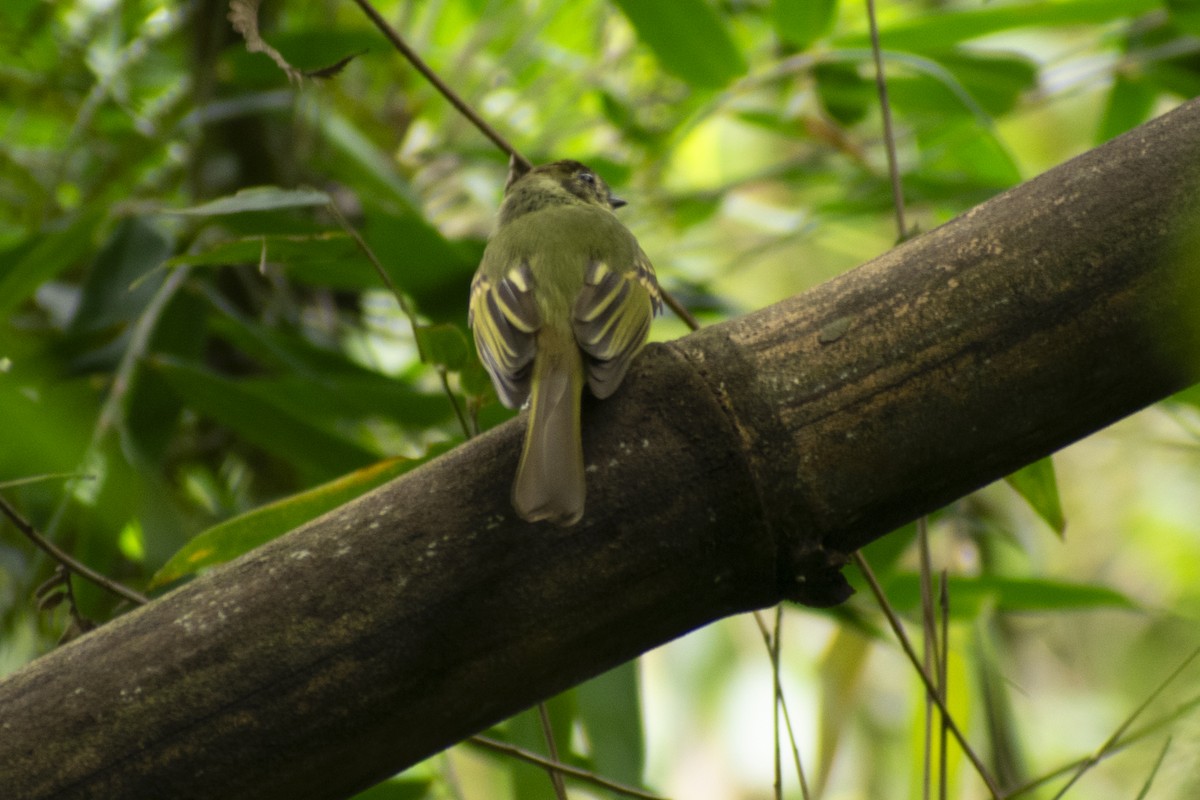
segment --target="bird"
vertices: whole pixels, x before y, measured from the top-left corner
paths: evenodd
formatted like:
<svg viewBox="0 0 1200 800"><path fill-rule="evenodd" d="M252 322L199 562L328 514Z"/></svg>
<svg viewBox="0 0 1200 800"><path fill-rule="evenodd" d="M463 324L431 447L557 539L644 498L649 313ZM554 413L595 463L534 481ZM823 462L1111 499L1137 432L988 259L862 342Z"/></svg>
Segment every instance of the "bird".
<svg viewBox="0 0 1200 800"><path fill-rule="evenodd" d="M468 321L479 356L503 405L517 410L528 401L530 411L510 500L518 516L529 522L545 521L564 527L576 524L584 514L586 486L580 415L584 384L600 400L615 393L647 337L652 318L662 310L662 295L653 266L636 239L613 211L626 205L592 169L577 161L560 160L521 172L512 169L495 226L470 287Z"/></svg>

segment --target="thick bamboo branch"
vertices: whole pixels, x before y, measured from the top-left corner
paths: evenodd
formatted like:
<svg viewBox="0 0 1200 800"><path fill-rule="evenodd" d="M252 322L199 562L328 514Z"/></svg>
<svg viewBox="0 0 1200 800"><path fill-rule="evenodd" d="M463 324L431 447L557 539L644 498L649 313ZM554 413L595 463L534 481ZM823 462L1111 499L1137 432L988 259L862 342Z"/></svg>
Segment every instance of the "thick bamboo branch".
<svg viewBox="0 0 1200 800"><path fill-rule="evenodd" d="M522 423L506 426L48 655L0 683L0 788L12 798L339 798L352 793L528 705L714 619L791 598L814 604L838 602L846 591L837 569L855 547L1193 382L1198 377L1196 308L1200 242L1200 102L1195 102L1046 174L834 281L775 307L644 352L617 397L585 406L589 512L574 529L523 524L507 504Z"/></svg>

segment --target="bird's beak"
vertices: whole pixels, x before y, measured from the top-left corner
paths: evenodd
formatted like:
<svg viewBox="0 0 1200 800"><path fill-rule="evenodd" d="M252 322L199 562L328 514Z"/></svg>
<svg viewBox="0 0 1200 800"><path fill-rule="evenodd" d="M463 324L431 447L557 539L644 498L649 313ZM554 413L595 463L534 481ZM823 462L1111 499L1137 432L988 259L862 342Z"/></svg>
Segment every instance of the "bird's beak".
<svg viewBox="0 0 1200 800"><path fill-rule="evenodd" d="M624 200L615 196L610 195L609 200L610 204L613 209L616 209L627 205L627 201Z"/></svg>

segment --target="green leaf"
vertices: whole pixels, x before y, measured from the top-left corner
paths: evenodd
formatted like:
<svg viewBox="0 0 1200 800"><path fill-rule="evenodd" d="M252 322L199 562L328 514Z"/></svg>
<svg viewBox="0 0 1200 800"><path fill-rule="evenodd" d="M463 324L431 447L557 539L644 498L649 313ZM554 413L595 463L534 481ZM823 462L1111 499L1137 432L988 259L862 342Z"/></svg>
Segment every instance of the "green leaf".
<svg viewBox="0 0 1200 800"><path fill-rule="evenodd" d="M158 462L169 449L171 440L177 430L177 421L184 404L176 392L172 391L159 373L149 369L140 369L135 371L124 413L129 442L148 462ZM197 333L205 331L207 304L191 292L177 292L162 312L150 340L149 352L161 355L169 355L182 360L199 360L207 337Z"/></svg>
<svg viewBox="0 0 1200 800"><path fill-rule="evenodd" d="M362 230L363 236L395 283L405 292L416 299L422 312L436 319L464 319L469 282L482 256L483 242L450 242L434 227L421 217L395 214L369 202L365 207L366 220ZM368 264L363 268L374 275Z"/></svg>
<svg viewBox="0 0 1200 800"><path fill-rule="evenodd" d="M888 75L889 97L894 108L903 108L911 119L911 123L924 128L936 127L947 114L958 116L964 113L973 116L981 127L992 127L992 118L955 73L934 58L924 55L886 50L883 54ZM859 75L860 66L871 63L873 53L866 49L842 49L825 52L817 70L827 67L850 71L850 75L831 73L845 85L833 89L852 89L855 94L849 98L853 107L871 105L877 102L877 90L873 81Z"/></svg>
<svg viewBox="0 0 1200 800"><path fill-rule="evenodd" d="M398 174L394 158L378 146L349 118L333 110L327 104L314 104L310 106L311 115L309 121L320 133L337 157L333 172L352 185L362 185L362 195L377 194L376 202L391 201L386 204L397 209L405 216L420 217L421 203L416 193Z"/></svg>
<svg viewBox="0 0 1200 800"><path fill-rule="evenodd" d="M104 216L98 212L89 212L80 216L64 229L39 235L26 244L0 257L0 314L4 314L29 297L38 287L64 270L83 260L94 245L92 239Z"/></svg>
<svg viewBox="0 0 1200 800"><path fill-rule="evenodd" d="M674 198L672 202L672 209L675 214L676 224L682 229L709 222L718 212L721 207L721 198L716 194L706 195L698 194L680 195Z"/></svg>
<svg viewBox="0 0 1200 800"><path fill-rule="evenodd" d="M80 303L70 325L71 332L95 331L117 324L131 321L140 315L161 281L139 279L160 267L170 253L170 244L163 234L145 220L132 218L119 223L108 241L98 254L81 288Z"/></svg>
<svg viewBox="0 0 1200 800"><path fill-rule="evenodd" d="M348 441L361 442L373 452L371 437L354 435L360 426L368 426L374 418L387 418L408 429L421 428L440 423L447 419L451 409L448 399L441 392L427 393L416 392L407 382L379 374L359 373L327 376L316 381L297 375L281 375L277 377L241 381L245 390L274 404L281 410L320 429L343 432Z"/></svg>
<svg viewBox="0 0 1200 800"><path fill-rule="evenodd" d="M63 380L61 376L49 374L56 366L47 359L46 349L51 345L43 337L12 335L8 329L0 333L0 357L12 362L0 376L0 401L4 422L3 444L0 448L0 476L11 479L40 474L77 473L80 469L80 460L89 448L90 431L100 411L95 389L82 380Z"/></svg>
<svg viewBox="0 0 1200 800"><path fill-rule="evenodd" d="M216 374L200 367L170 358L155 358L149 364L162 375L187 404L233 430L246 440L294 465L316 480L324 480L359 468L377 459L378 454L349 438L299 417L269 393Z"/></svg>
<svg viewBox="0 0 1200 800"><path fill-rule="evenodd" d="M1181 403L1196 409L1200 410L1200 382L1177 392L1168 398L1168 402L1177 403Z"/></svg>
<svg viewBox="0 0 1200 800"><path fill-rule="evenodd" d="M644 145L652 145L657 139L659 132L649 127L640 120L636 108L637 104L612 92L600 90L598 94L605 117L627 137ZM605 177L609 178L606 172Z"/></svg>
<svg viewBox="0 0 1200 800"><path fill-rule="evenodd" d="M928 120L925 126L936 127L947 114L960 115L972 114L985 127L991 126L992 119L1013 109L1024 93L1037 87L1037 67L1021 56L972 54L959 49L927 55L913 55L905 53L887 53L888 93L894 108L904 110L908 118Z"/></svg>
<svg viewBox="0 0 1200 800"><path fill-rule="evenodd" d="M1200 36L1200 0L1166 0L1166 5L1169 11L1171 19L1180 30L1195 36Z"/></svg>
<svg viewBox="0 0 1200 800"><path fill-rule="evenodd" d="M447 446L432 448L422 459L391 458L358 470L317 487L269 504L221 523L200 533L166 562L153 576L149 585L150 590L161 587L210 567L227 562L407 472L443 451Z"/></svg>
<svg viewBox="0 0 1200 800"><path fill-rule="evenodd" d="M593 770L599 774L631 786L642 785L645 755L637 662L631 660L580 685L575 689L579 721L586 733L590 745Z"/></svg>
<svg viewBox="0 0 1200 800"><path fill-rule="evenodd" d="M839 625L834 631L815 670L819 678L819 726L818 741L822 743L816 774L821 775L829 774L835 755L845 751L839 748L847 734L854 730L858 711L863 707L865 690L863 677L870 659L871 649L874 645L873 638L856 630L850 625Z"/></svg>
<svg viewBox="0 0 1200 800"><path fill-rule="evenodd" d="M469 362L460 373L460 381L464 392L471 397L481 397L488 394L492 388L491 378L473 350Z"/></svg>
<svg viewBox="0 0 1200 800"><path fill-rule="evenodd" d="M879 579L885 581L896 569L902 557L916 539L918 534L917 523L911 522L871 542L862 549L865 558Z"/></svg>
<svg viewBox="0 0 1200 800"><path fill-rule="evenodd" d="M439 366L451 371L459 371L468 363L471 346L462 330L456 325L443 323L434 325L422 325L417 327L416 334L426 363Z"/></svg>
<svg viewBox="0 0 1200 800"><path fill-rule="evenodd" d="M269 327L256 320L243 316L234 308L227 307L219 310L225 313L210 319L211 331L254 360L266 371L291 373L305 380L318 381L323 377L332 375L373 373L352 360L343 352L320 346L308 339L303 331L284 327Z"/></svg>
<svg viewBox="0 0 1200 800"><path fill-rule="evenodd" d="M401 777L395 777L353 796L352 800L423 800L440 796L434 789L434 783L432 779L405 776Z"/></svg>
<svg viewBox="0 0 1200 800"><path fill-rule="evenodd" d="M1063 582L1045 579L1018 578L985 575L976 577L950 576L948 585L951 613L956 619L973 618L986 603L992 604L1001 612L1053 612L1107 608L1136 609L1136 604L1123 594L1104 586ZM896 573L884 586L889 601L900 611L912 612L918 609L920 604L919 575L913 572Z"/></svg>
<svg viewBox="0 0 1200 800"><path fill-rule="evenodd" d="M834 19L837 4L837 0L774 0L772 9L775 28L781 39L802 50L828 31Z"/></svg>
<svg viewBox="0 0 1200 800"><path fill-rule="evenodd" d="M819 97L825 109L833 119L845 126L852 125L862 120L877 101L876 89L874 84L862 78L854 65L840 63L823 63L817 65L813 72Z"/></svg>
<svg viewBox="0 0 1200 800"><path fill-rule="evenodd" d="M1132 80L1119 74L1115 78L1106 103L1105 110L1096 134L1095 143L1098 145L1108 141L1145 122L1152 113L1155 102L1159 94L1159 89L1148 81Z"/></svg>
<svg viewBox="0 0 1200 800"><path fill-rule="evenodd" d="M1149 66L1144 70L1148 80L1165 91L1187 98L1200 96L1200 70L1180 59L1163 61Z"/></svg>
<svg viewBox="0 0 1200 800"><path fill-rule="evenodd" d="M693 86L700 88L720 88L747 71L748 65L727 29L727 24L710 4L701 0L672 0L668 2L646 2L642 0L615 0L635 29L640 39L649 46L665 69Z"/></svg>
<svg viewBox="0 0 1200 800"><path fill-rule="evenodd" d="M326 418L329 426L336 426L340 421L386 417L405 427L436 425L447 419L452 409L443 393L418 391L408 382L366 368L352 360L343 352L316 346L299 331L268 328L230 313L213 319L211 325L212 331L258 362L266 370L280 373L275 377L254 379L242 382L248 391L275 396L276 402L301 417Z"/></svg>
<svg viewBox="0 0 1200 800"><path fill-rule="evenodd" d="M1020 171L1002 142L992 128L981 128L975 119L963 116L956 119L943 119L938 127L918 130L918 139L921 149L922 162L919 173L923 180L943 182L964 187L983 186L1009 187L1020 182Z"/></svg>
<svg viewBox="0 0 1200 800"><path fill-rule="evenodd" d="M1038 67L1027 58L1017 55L972 52L962 49L957 49L928 54L930 58L947 70L988 115L999 116L1014 109L1024 92L1033 91L1037 85ZM955 99L947 97L941 102L953 104Z"/></svg>
<svg viewBox="0 0 1200 800"><path fill-rule="evenodd" d="M1022 468L1005 479L1029 504L1038 515L1060 536L1065 532L1065 520L1061 506L1053 462L1049 456Z"/></svg>
<svg viewBox="0 0 1200 800"><path fill-rule="evenodd" d="M1161 0L1044 0L1040 2L972 6L966 10L934 14L921 14L881 25L881 39L885 48L926 52L946 49L972 39L1007 31L1033 27L1042 28L1083 25L1112 25L1116 20L1133 18L1157 9L1161 6ZM838 39L838 46L868 45L869 34L863 31Z"/></svg>
<svg viewBox="0 0 1200 800"><path fill-rule="evenodd" d="M365 289L379 287L379 279L367 260L349 235L341 231L325 231L311 234L273 234L237 238L216 243L204 251L177 256L165 262L168 267L189 266L226 266L232 264L259 264L264 258L269 263L281 265L288 277L313 286L343 289Z"/></svg>
<svg viewBox="0 0 1200 800"><path fill-rule="evenodd" d="M165 209L165 213L200 216L215 216L248 212L324 206L331 202L331 198L324 192L312 189L285 189L275 186L261 186L240 190L236 194L216 199L197 206L177 209Z"/></svg>

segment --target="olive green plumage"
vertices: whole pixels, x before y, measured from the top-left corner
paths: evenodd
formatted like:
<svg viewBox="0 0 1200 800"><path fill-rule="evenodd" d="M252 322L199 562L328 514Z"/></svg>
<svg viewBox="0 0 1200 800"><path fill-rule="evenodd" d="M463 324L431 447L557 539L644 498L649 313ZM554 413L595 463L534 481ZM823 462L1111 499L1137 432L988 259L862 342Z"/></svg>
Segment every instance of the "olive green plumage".
<svg viewBox="0 0 1200 800"><path fill-rule="evenodd" d="M652 265L633 236L612 211L625 203L612 196L608 186L586 166L574 161L561 161L535 168L509 183L496 227L471 286L469 321L480 356L504 405L518 409L528 398L530 409L522 453L512 492L512 504L522 519L572 525L582 517L585 498L584 463L580 430L580 402L585 382L596 397L607 398L618 388L633 358L645 340L653 315L661 309L661 296Z"/></svg>

